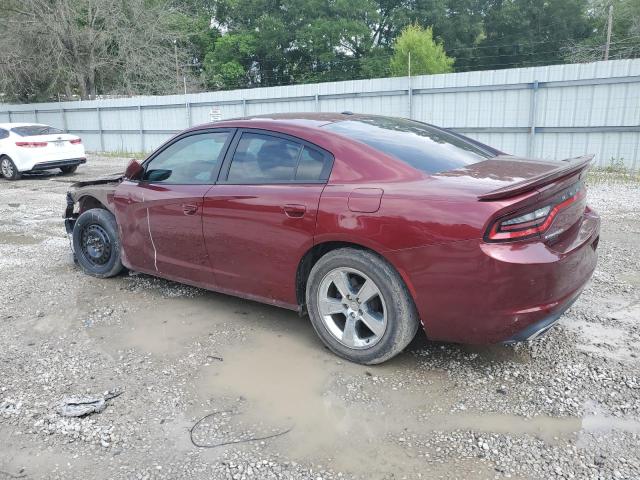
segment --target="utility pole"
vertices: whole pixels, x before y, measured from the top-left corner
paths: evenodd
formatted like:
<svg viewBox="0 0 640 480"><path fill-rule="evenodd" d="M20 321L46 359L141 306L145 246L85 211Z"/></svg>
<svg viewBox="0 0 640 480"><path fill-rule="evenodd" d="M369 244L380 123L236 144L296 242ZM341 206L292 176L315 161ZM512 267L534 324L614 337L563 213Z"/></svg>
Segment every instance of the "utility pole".
<svg viewBox="0 0 640 480"><path fill-rule="evenodd" d="M411 66L411 53L409 50L408 55L408 106L409 114L407 118L412 119L413 115L412 100L413 93L412 89Z"/></svg>
<svg viewBox="0 0 640 480"><path fill-rule="evenodd" d="M179 89L180 86L180 80L179 69L178 60L177 43L177 39L174 39L174 51L175 57L176 77L176 84Z"/></svg>
<svg viewBox="0 0 640 480"><path fill-rule="evenodd" d="M607 37L604 56L604 60L607 61L609 58L609 54L611 39L612 30L613 8L613 4L609 4L608 14Z"/></svg>

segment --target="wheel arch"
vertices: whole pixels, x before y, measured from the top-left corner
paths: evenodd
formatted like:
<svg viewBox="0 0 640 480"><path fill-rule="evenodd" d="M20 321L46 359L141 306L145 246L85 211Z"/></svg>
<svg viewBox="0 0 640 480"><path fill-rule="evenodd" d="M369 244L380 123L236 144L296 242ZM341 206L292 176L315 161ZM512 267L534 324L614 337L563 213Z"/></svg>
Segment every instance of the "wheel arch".
<svg viewBox="0 0 640 480"><path fill-rule="evenodd" d="M97 198L89 194L85 194L78 199L79 209L79 214L83 213L88 210L97 208L106 210L111 211Z"/></svg>
<svg viewBox="0 0 640 480"><path fill-rule="evenodd" d="M400 268L389 257L384 255L382 251L363 244L351 241L337 240L327 240L316 244L307 250L300 260L296 272L295 286L296 290L296 301L299 306L299 310L302 314L306 308L306 291L307 281L312 268L321 257L334 250L342 248L352 248L371 252L387 261L398 273L407 287L414 302L415 302L415 291L404 269Z"/></svg>

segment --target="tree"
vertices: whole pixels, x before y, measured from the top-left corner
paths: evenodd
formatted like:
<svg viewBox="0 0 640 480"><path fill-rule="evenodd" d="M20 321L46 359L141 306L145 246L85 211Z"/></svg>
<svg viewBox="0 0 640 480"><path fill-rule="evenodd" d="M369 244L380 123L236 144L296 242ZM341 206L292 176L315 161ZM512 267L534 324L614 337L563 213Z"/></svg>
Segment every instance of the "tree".
<svg viewBox="0 0 640 480"><path fill-rule="evenodd" d="M28 101L48 100L62 94L69 98L75 95L85 98L93 98L99 93L119 94L166 93L176 89L175 66L174 41L182 39L182 33L173 25L179 10L164 0L25 0L4 0L0 21L4 25L0 32L0 88L9 100ZM179 64L188 63L188 57L181 48L177 55Z"/></svg>
<svg viewBox="0 0 640 480"><path fill-rule="evenodd" d="M563 63L563 48L569 44L589 37L593 33L587 14L587 0L492 0L487 7L484 23L484 37L478 44L469 63L470 68L479 69L492 69Z"/></svg>
<svg viewBox="0 0 640 480"><path fill-rule="evenodd" d="M609 59L640 57L640 0L592 0L587 8L588 16L593 28L593 34L583 40L568 45L564 50L566 60L572 62L581 62L603 60L607 33L607 26L609 5L613 6L613 12L612 32Z"/></svg>
<svg viewBox="0 0 640 480"><path fill-rule="evenodd" d="M215 48L206 54L204 61L204 78L207 88L229 88L246 86L248 79L248 75L256 50L256 38L248 33L236 33L222 36L215 42Z"/></svg>
<svg viewBox="0 0 640 480"><path fill-rule="evenodd" d="M408 74L408 52L414 74L517 67L601 59L606 37L606 20L609 3L615 5L610 59L640 56L640 0L0 0L0 98L6 101L41 101L61 96L91 98L101 94L164 94L182 91L183 74L190 90L239 88L354 79Z"/></svg>
<svg viewBox="0 0 640 480"><path fill-rule="evenodd" d="M409 58L411 62L411 75L419 75L441 73L445 73L453 71L452 67L455 60L447 56L442 44L436 42L433 38L433 31L431 27L424 29L417 25L410 25L404 29L396 41L393 47L394 52L390 66L392 75L397 76L405 76L408 74Z"/></svg>

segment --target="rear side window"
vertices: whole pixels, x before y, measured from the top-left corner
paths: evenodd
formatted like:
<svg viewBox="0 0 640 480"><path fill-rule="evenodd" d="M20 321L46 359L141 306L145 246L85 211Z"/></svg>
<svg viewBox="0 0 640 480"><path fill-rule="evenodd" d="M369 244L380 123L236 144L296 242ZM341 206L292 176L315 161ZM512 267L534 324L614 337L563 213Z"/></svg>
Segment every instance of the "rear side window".
<svg viewBox="0 0 640 480"><path fill-rule="evenodd" d="M15 127L10 130L20 136L26 137L27 136L43 135L52 134L59 134L64 133L63 131L54 127L49 126L45 125L29 125L25 126Z"/></svg>
<svg viewBox="0 0 640 480"><path fill-rule="evenodd" d="M301 181L307 180L312 181L327 180L329 176L331 167L331 159L323 152L319 150L305 146L302 151L299 160L295 177L296 180Z"/></svg>
<svg viewBox="0 0 640 480"><path fill-rule="evenodd" d="M9 134L8 130L0 129L0 139L3 139L8 138Z"/></svg>
<svg viewBox="0 0 640 480"><path fill-rule="evenodd" d="M290 139L263 134L244 132L241 137L232 158L227 179L227 183L250 183L259 184L297 182L314 182L327 180L331 165L330 158L323 152L309 147Z"/></svg>
<svg viewBox="0 0 640 480"><path fill-rule="evenodd" d="M409 120L384 117L371 117L362 119L334 122L322 127L366 144L386 154L394 157L425 173L431 174L451 170L482 161L495 155L494 150L482 148L479 144L463 137L429 125Z"/></svg>

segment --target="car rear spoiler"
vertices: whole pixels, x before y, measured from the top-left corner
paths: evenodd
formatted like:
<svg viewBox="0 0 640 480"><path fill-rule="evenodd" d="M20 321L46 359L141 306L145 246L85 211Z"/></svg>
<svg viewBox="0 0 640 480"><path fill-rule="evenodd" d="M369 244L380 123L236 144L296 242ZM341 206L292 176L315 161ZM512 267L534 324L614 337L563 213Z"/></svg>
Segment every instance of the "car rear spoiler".
<svg viewBox="0 0 640 480"><path fill-rule="evenodd" d="M587 168L595 156L591 154L573 158L565 159L566 165L561 165L555 169L527 179L478 196L478 199L482 201L497 200L515 196L540 186L548 184L560 178L565 177Z"/></svg>

